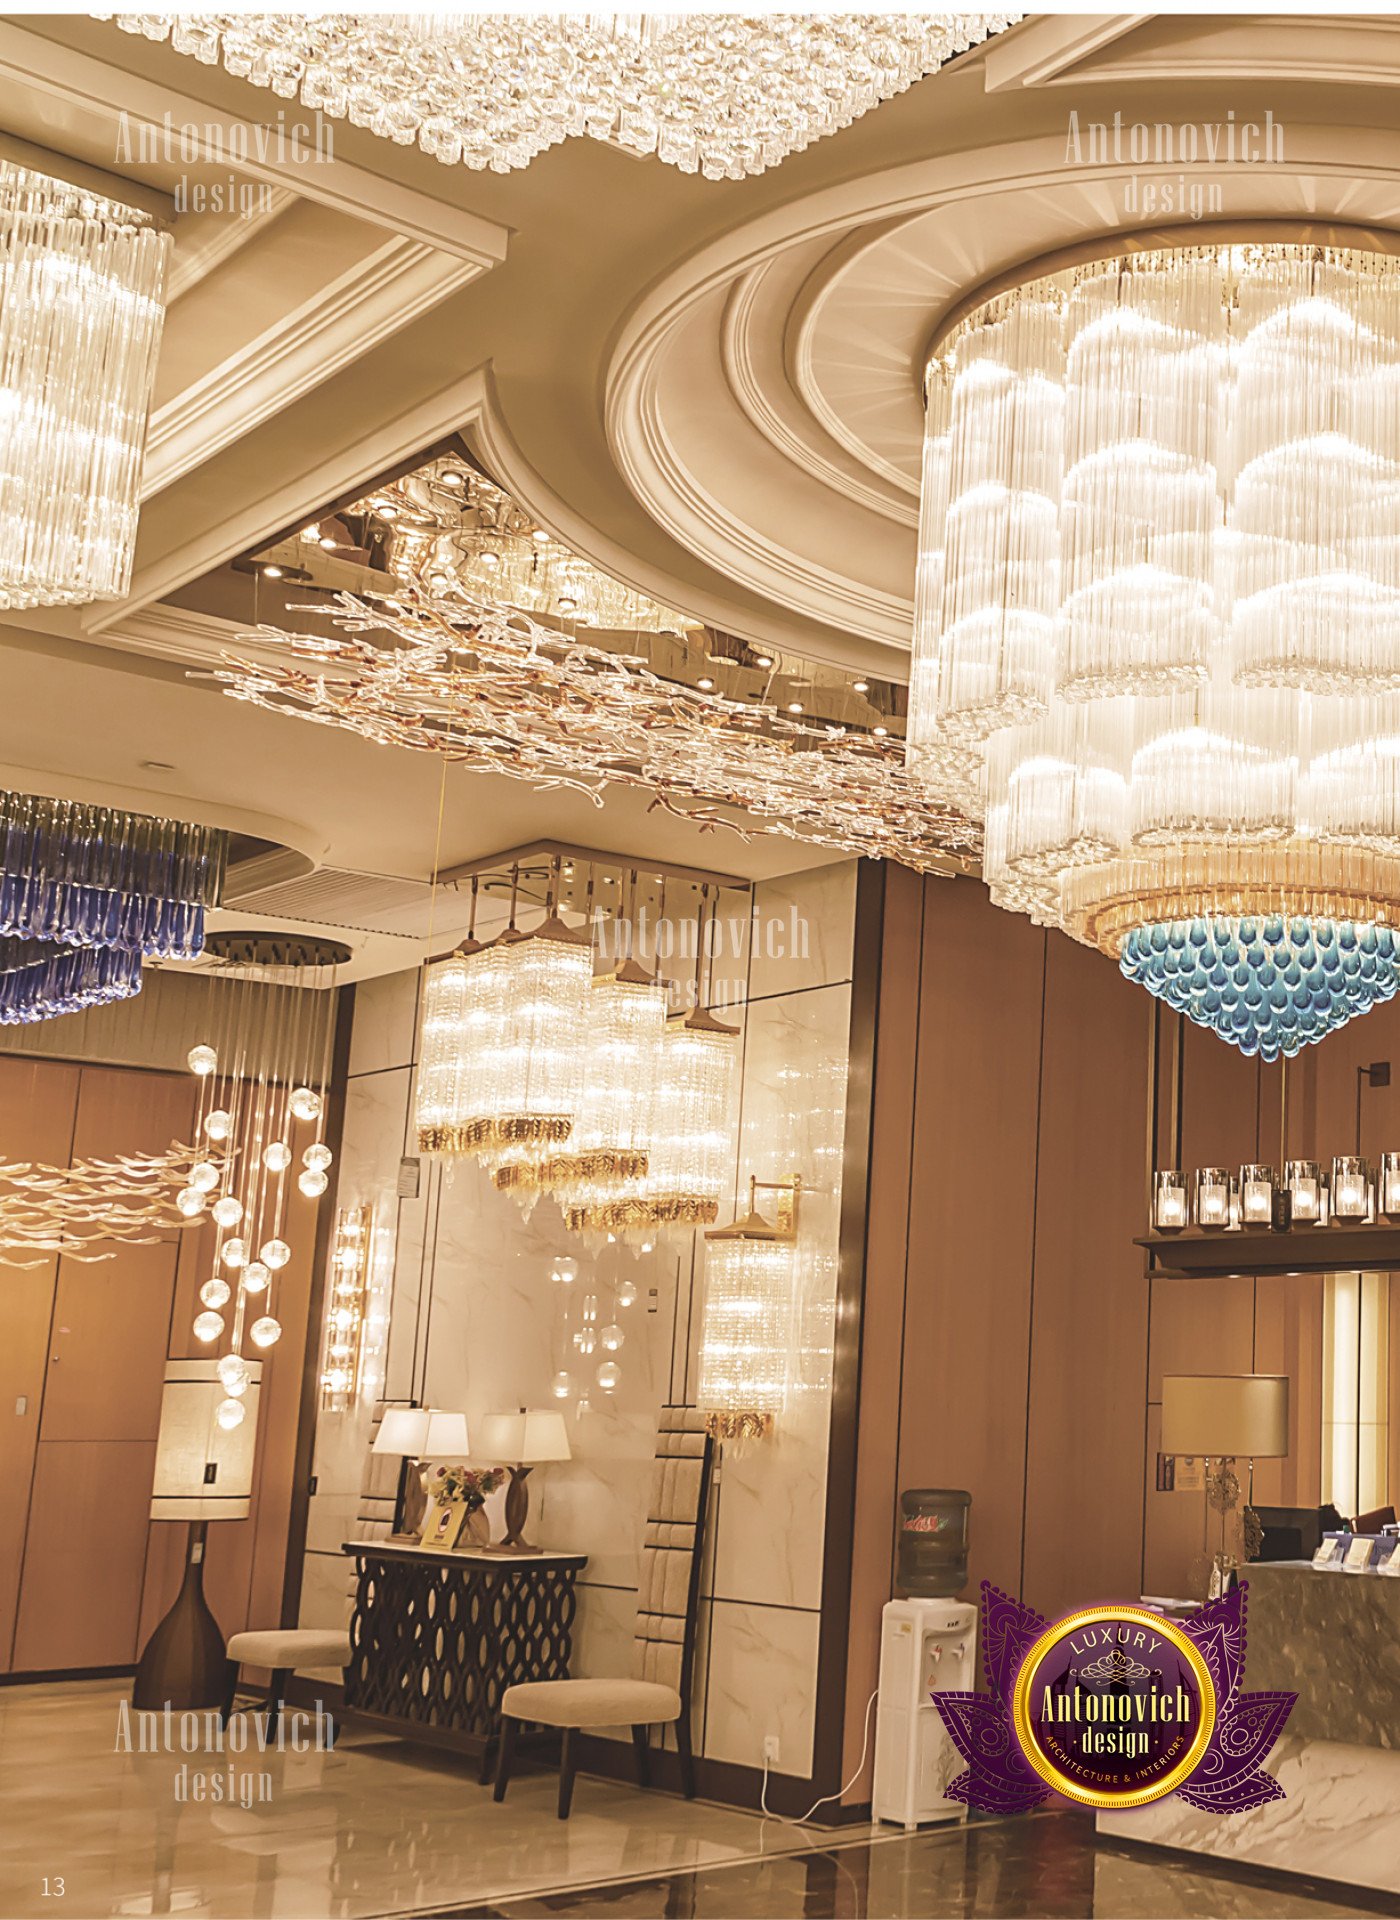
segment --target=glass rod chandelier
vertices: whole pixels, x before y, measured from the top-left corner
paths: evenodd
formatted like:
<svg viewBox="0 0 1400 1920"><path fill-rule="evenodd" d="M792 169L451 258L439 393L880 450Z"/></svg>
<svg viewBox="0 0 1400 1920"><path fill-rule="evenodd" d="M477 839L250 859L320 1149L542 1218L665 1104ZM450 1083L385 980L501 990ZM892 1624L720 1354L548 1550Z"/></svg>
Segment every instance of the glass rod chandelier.
<svg viewBox="0 0 1400 1920"><path fill-rule="evenodd" d="M1395 930L1400 928L1400 259L1366 246L1294 238L1235 244L1165 244L1158 238L1057 268L1050 264L967 310L939 344L929 371L909 738L911 772L985 821L984 873L994 900L1118 958L1125 974L1251 1055L1288 1056L1397 990Z"/></svg>
<svg viewBox="0 0 1400 1920"><path fill-rule="evenodd" d="M414 144L444 163L508 172L567 138L589 135L715 179L758 174L899 93L1020 15L774 14L438 13L414 15L94 15L174 48L335 119L344 118L398 144Z"/></svg>
<svg viewBox="0 0 1400 1920"><path fill-rule="evenodd" d="M172 241L142 213L0 159L0 610L78 604L123 597L129 589L147 428L164 315L164 282Z"/></svg>

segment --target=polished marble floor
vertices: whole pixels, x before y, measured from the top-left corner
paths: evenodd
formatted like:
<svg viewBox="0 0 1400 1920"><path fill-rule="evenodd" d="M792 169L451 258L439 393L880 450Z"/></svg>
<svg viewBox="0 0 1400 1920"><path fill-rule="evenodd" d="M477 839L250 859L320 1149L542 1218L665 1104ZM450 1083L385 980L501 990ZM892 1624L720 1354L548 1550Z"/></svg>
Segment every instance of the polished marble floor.
<svg viewBox="0 0 1400 1920"><path fill-rule="evenodd" d="M0 1920L80 1920L165 1913L227 1920L361 1920L626 1878L657 1877L808 1846L808 1835L742 1812L580 1776L569 1822L554 1817L555 1777L521 1772L500 1807L470 1765L394 1740L345 1732L332 1751L226 1755L123 1752L120 1709L129 1681L0 1688ZM207 1797L221 1781L222 1799L194 1799L196 1774Z"/></svg>
<svg viewBox="0 0 1400 1920"><path fill-rule="evenodd" d="M128 1684L114 1681L0 1688L0 1920L78 1920L166 1914L224 1920L365 1920L427 1914L518 1920L547 1915L748 1920L748 1916L850 1920L987 1916L989 1920L1166 1920L1274 1920L1380 1911L1400 1914L1400 1902L1351 1907L1304 1890L1197 1868L1193 1861L1119 1851L1096 1841L1089 1819L1061 1815L903 1833L854 1827L833 1835L581 1775L569 1823L554 1818L554 1776L522 1772L500 1808L463 1763L390 1739L346 1732L333 1750L227 1754L135 1751L137 1728L120 1718Z"/></svg>
<svg viewBox="0 0 1400 1920"><path fill-rule="evenodd" d="M544 1920L545 1916L587 1916L592 1920L884 1920L1259 1920L1291 1920L1400 1912L1400 1903L1366 1897L1365 1907L1354 1906L1320 1890L1296 1891L1277 1876L1243 1876L1198 1869L1193 1861L1147 1849L1126 1851L1096 1840L1091 1817L1071 1813L969 1824L966 1828L929 1828L920 1834L844 1839L833 1845L635 1882L452 1909L451 1920Z"/></svg>

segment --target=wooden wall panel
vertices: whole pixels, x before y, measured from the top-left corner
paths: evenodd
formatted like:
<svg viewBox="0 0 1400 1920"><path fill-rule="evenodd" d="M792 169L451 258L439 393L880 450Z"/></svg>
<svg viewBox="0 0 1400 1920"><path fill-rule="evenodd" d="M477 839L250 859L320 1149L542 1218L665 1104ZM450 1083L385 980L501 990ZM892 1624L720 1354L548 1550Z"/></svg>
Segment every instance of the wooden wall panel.
<svg viewBox="0 0 1400 1920"><path fill-rule="evenodd" d="M40 1441L34 1483L25 1571L12 1666L19 1672L130 1665L136 1660L142 1574L155 1451L154 1442L84 1440Z"/></svg>
<svg viewBox="0 0 1400 1920"><path fill-rule="evenodd" d="M1021 1575L1025 1502L1027 1378L1045 935L1020 916L1002 914L977 882L926 882L913 1161L914 1205L910 1220L898 1485L962 1487L972 1492L971 1575L1015 1592Z"/></svg>
<svg viewBox="0 0 1400 1920"><path fill-rule="evenodd" d="M1135 1595L1140 1575L1148 1297L1141 1252L1133 1243L1142 1226L1151 1009L1145 995L1096 954L1056 935L1047 941L1043 1055L1040 1090L1025 1500L1026 1536L1021 1591L1043 1612L1054 1615L1105 1595ZM1113 1517L1108 1525L1084 1526L1089 1510Z"/></svg>
<svg viewBox="0 0 1400 1920"><path fill-rule="evenodd" d="M27 1519L46 1380L57 1261L51 1258L32 1268L3 1270L0 1315L0 1671L10 1670ZM69 1157L77 1106L79 1074L76 1067L0 1056L0 1114L3 1118L0 1159L65 1164Z"/></svg>

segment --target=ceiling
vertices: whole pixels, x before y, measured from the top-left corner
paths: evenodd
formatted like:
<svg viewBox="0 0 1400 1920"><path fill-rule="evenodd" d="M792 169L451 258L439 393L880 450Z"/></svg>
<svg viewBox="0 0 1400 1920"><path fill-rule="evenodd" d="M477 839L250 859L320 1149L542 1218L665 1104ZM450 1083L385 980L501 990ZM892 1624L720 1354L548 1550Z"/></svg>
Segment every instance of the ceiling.
<svg viewBox="0 0 1400 1920"><path fill-rule="evenodd" d="M229 563L454 433L541 523L618 577L742 641L897 680L908 670L924 357L941 315L974 287L1016 263L1076 240L1144 225L1143 188L1176 182L1180 171L1075 154L1072 125L1273 121L1284 130L1282 158L1193 174L1218 185L1217 218L1296 217L1386 226L1400 204L1393 123L1400 72L1400 22L1381 16L1035 15L855 124L757 179L712 184L590 140L568 142L514 175L473 174L335 122L332 155L217 165L213 148L236 122L264 122L284 104L220 71L82 16L0 16L0 133L118 178L174 224L175 252L132 594L126 603L0 618L8 697L0 706L0 781L215 821L292 850L272 877L282 886L317 869L403 881L541 837L759 877L833 857L791 842L700 830L627 793L540 792L232 703L201 677L253 611L210 595ZM406 932L351 930L358 972L410 964L422 942ZM165 117L196 128L196 160L140 160L140 135ZM240 212L189 210L214 189L233 190ZM326 880L317 896L332 919L342 898Z"/></svg>

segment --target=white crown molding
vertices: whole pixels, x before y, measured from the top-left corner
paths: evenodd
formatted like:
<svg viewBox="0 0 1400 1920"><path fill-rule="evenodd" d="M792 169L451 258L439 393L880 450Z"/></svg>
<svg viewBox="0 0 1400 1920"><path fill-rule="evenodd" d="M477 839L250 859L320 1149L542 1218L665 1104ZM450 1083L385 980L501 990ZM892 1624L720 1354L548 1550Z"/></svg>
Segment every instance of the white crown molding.
<svg viewBox="0 0 1400 1920"><path fill-rule="evenodd" d="M96 604L83 612L82 631L88 638L104 635L184 585L288 527L313 507L343 496L475 419L485 403L486 375L480 367L453 380L387 418L365 425L362 420L346 420L346 438L301 469L278 466L262 492L240 502L224 517L136 572L129 595L121 602Z"/></svg>
<svg viewBox="0 0 1400 1920"><path fill-rule="evenodd" d="M10 86L41 94L64 110L77 110L113 127L114 138L124 115L130 131L163 130L166 115L192 140L202 160L225 164L229 134L260 122L271 96L250 87L248 114L230 115L187 93L148 81L125 70L116 60L106 62L5 21L0 21L0 96ZM406 186L367 167L340 160L272 154L239 162L235 172L390 230L397 235L474 261L483 271L506 257L509 230L452 202ZM221 139L203 139L205 130ZM444 183L453 176L444 168Z"/></svg>
<svg viewBox="0 0 1400 1920"><path fill-rule="evenodd" d="M235 220L219 214L186 216L181 220L166 285L166 304L168 308L236 254L248 242L259 235L297 200L289 189L268 187L249 211Z"/></svg>
<svg viewBox="0 0 1400 1920"><path fill-rule="evenodd" d="M142 497L152 497L357 360L481 274L481 265L407 239L389 240L151 415Z"/></svg>
<svg viewBox="0 0 1400 1920"><path fill-rule="evenodd" d="M1151 14L1058 14L1034 16L1019 23L1014 29L985 43L983 65L987 93L1065 84L1104 76L1075 72L1079 64L1158 16ZM1121 79L1121 70L1114 70L1109 77Z"/></svg>

